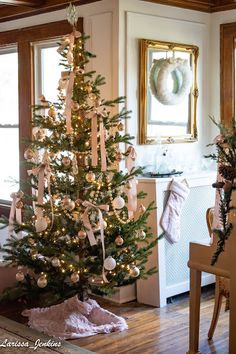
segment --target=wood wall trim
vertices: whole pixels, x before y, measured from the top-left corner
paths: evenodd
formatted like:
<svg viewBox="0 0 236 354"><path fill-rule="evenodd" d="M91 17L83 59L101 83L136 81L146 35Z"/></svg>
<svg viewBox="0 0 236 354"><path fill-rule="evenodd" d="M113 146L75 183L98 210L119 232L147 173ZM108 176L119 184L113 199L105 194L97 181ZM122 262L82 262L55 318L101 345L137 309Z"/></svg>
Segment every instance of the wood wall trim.
<svg viewBox="0 0 236 354"><path fill-rule="evenodd" d="M235 115L235 50L236 28L236 23L230 23L228 24L221 24L220 29L220 94L221 116L221 120L226 126L230 126L233 119Z"/></svg>
<svg viewBox="0 0 236 354"><path fill-rule="evenodd" d="M73 27L68 23L69 22L65 20L61 21L53 22L48 24L44 24L36 26L23 28L22 29L12 30L4 32L0 32L0 45L7 45L19 42L32 41L38 41L50 38L61 36L71 32ZM79 17L78 24L78 29L83 29L83 19Z"/></svg>
<svg viewBox="0 0 236 354"><path fill-rule="evenodd" d="M0 6L0 22L3 22L36 15L48 12L59 10L65 8L70 4L68 3L72 3L75 5L81 5L96 2L102 0L46 0L43 6L36 8L23 7L19 6L20 7L14 6Z"/></svg>

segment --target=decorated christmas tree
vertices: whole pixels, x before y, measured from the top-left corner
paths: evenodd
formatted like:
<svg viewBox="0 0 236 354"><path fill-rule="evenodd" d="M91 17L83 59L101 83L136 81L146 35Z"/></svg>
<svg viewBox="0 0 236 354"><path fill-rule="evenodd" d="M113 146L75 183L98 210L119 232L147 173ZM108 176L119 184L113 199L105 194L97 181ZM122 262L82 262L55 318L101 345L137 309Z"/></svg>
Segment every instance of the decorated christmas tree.
<svg viewBox="0 0 236 354"><path fill-rule="evenodd" d="M29 177L28 183L32 194L20 191L12 195L13 200L9 220L9 239L1 250L10 266L16 266L16 286L4 292L2 298L22 298L29 299L45 293L48 304L57 303L78 293L78 298L84 300L89 289L106 293L113 291L114 287L134 282L138 278L144 278L157 270L145 268L145 264L155 242L150 240L152 236L147 226L147 219L153 207L151 205L146 208L138 201L145 196L143 192L137 194L137 182L136 177L142 173L142 168L135 167L136 153L131 144L132 137L124 133L124 120L130 115L124 108L118 113L111 113L112 108L125 101L121 96L113 101L103 99L100 95L100 86L104 84L104 78L86 70L88 62L94 56L85 49L86 36L76 30L77 15L75 8L71 6L69 19L73 27L72 33L64 37L58 51L61 55L64 68L59 83L58 102L49 102L41 96L41 104L33 107L33 137L24 153ZM125 159L126 165L124 171L119 169L119 163ZM1 223L8 223L3 218ZM123 153L120 149L123 142Z"/></svg>

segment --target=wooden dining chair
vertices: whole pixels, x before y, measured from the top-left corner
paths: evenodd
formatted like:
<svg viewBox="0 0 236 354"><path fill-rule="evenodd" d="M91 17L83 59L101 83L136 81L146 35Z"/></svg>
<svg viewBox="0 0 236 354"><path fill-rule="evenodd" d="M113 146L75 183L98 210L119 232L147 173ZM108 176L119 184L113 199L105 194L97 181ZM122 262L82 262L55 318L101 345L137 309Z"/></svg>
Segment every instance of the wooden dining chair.
<svg viewBox="0 0 236 354"><path fill-rule="evenodd" d="M211 324L208 333L208 339L212 339L218 320L222 304L222 300L224 296L226 299L225 311L229 310L230 284L230 280L226 278L220 276L216 276L215 291L215 300L213 314ZM210 237L211 238L214 213L214 208L208 208L206 213L206 217L207 225Z"/></svg>

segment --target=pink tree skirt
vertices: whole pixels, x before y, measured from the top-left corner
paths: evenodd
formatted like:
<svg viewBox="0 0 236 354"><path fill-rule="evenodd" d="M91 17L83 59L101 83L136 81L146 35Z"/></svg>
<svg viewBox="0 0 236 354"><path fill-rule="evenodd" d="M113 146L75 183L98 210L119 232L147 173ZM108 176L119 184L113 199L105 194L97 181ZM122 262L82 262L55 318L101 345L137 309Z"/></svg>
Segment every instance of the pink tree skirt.
<svg viewBox="0 0 236 354"><path fill-rule="evenodd" d="M110 312L100 307L96 301L90 299L85 302L81 302L76 295L60 304L45 308L35 308L22 311L23 316L29 317L29 326L34 329L60 339L71 339L90 336L100 333L108 333L116 331L122 331L128 328L126 321L121 317L117 316Z"/></svg>

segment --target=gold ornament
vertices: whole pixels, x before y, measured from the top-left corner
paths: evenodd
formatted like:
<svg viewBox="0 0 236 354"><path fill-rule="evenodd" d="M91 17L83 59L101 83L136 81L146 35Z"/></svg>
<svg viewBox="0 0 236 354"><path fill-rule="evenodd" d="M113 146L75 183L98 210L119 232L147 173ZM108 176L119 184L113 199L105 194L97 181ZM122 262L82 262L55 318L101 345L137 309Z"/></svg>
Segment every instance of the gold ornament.
<svg viewBox="0 0 236 354"><path fill-rule="evenodd" d="M32 133L35 139L39 141L43 140L44 139L46 134L44 129L38 128L39 127L34 127L32 131Z"/></svg>
<svg viewBox="0 0 236 354"><path fill-rule="evenodd" d="M34 246L35 244L35 242L33 238L31 236L28 240L29 245Z"/></svg>
<svg viewBox="0 0 236 354"><path fill-rule="evenodd" d="M41 273L40 277L38 278L37 283L38 287L43 288L45 288L46 287L48 282L47 281L46 275L45 273Z"/></svg>
<svg viewBox="0 0 236 354"><path fill-rule="evenodd" d="M78 233L78 237L81 239L85 239L87 235L87 234L84 230L80 230Z"/></svg>
<svg viewBox="0 0 236 354"><path fill-rule="evenodd" d="M113 208L116 209L122 209L125 205L125 201L121 196L117 196L112 202Z"/></svg>
<svg viewBox="0 0 236 354"><path fill-rule="evenodd" d="M144 240L146 236L146 233L142 230L141 229L138 233L138 236L140 240Z"/></svg>
<svg viewBox="0 0 236 354"><path fill-rule="evenodd" d="M51 106L48 111L48 116L54 119L56 118L57 114L54 106Z"/></svg>
<svg viewBox="0 0 236 354"><path fill-rule="evenodd" d="M142 203L139 207L139 211L140 213L144 213L146 210L146 208Z"/></svg>
<svg viewBox="0 0 236 354"><path fill-rule="evenodd" d="M78 282L80 278L78 272L73 272L75 273L72 273L70 277L72 282L74 283Z"/></svg>
<svg viewBox="0 0 236 354"><path fill-rule="evenodd" d="M31 149L29 148L25 150L24 154L24 158L29 161L31 161L35 156L35 152Z"/></svg>
<svg viewBox="0 0 236 354"><path fill-rule="evenodd" d="M121 162L123 159L123 154L119 151L118 151L115 156L115 158L117 162Z"/></svg>
<svg viewBox="0 0 236 354"><path fill-rule="evenodd" d="M72 110L75 111L75 112L79 110L80 106L78 102L74 101L73 100L72 106Z"/></svg>
<svg viewBox="0 0 236 354"><path fill-rule="evenodd" d="M17 198L21 198L20 199L24 196L24 192L20 190L16 193Z"/></svg>
<svg viewBox="0 0 236 354"><path fill-rule="evenodd" d="M59 259L57 257L53 257L51 261L53 267L60 267L61 263Z"/></svg>
<svg viewBox="0 0 236 354"><path fill-rule="evenodd" d="M86 175L85 177L87 182L91 183L95 181L96 177L96 175L91 171L89 171Z"/></svg>
<svg viewBox="0 0 236 354"><path fill-rule="evenodd" d="M120 122L117 127L118 129L118 131L123 131L124 129L124 124L121 122Z"/></svg>
<svg viewBox="0 0 236 354"><path fill-rule="evenodd" d="M75 207L75 202L72 200L67 196L62 200L62 202L63 208L69 211L72 211Z"/></svg>
<svg viewBox="0 0 236 354"><path fill-rule="evenodd" d="M131 266L129 272L130 276L133 277L138 277L140 275L140 271L138 267L134 266Z"/></svg>
<svg viewBox="0 0 236 354"><path fill-rule="evenodd" d="M16 205L15 205L17 209L22 209L24 204L23 204L22 200L18 200L16 203Z"/></svg>
<svg viewBox="0 0 236 354"><path fill-rule="evenodd" d="M117 246L121 246L124 242L123 238L119 235L118 235L115 240L115 242Z"/></svg>
<svg viewBox="0 0 236 354"><path fill-rule="evenodd" d="M71 163L71 159L69 157L65 156L62 158L62 163L65 167L69 167Z"/></svg>
<svg viewBox="0 0 236 354"><path fill-rule="evenodd" d="M20 270L16 273L16 280L20 282L24 280L25 277L23 272Z"/></svg>

